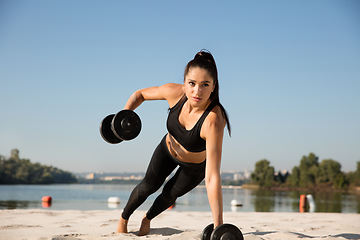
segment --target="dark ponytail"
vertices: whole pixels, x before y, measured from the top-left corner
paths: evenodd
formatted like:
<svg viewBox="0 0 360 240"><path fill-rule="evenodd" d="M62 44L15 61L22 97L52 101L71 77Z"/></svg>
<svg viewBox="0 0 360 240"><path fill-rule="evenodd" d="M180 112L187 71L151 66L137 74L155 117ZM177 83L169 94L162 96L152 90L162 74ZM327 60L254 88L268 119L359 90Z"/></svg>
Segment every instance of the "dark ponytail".
<svg viewBox="0 0 360 240"><path fill-rule="evenodd" d="M194 67L198 67L207 70L211 77L213 78L215 86L214 91L210 94L210 99L214 104L219 106L221 110L223 116L226 122L227 127L230 137L231 135L231 128L229 120L227 113L225 109L220 102L219 97L219 87L218 74L216 64L214 59L212 55L209 51L203 49L195 55L194 59L192 60L186 65L184 73L184 80L190 69Z"/></svg>

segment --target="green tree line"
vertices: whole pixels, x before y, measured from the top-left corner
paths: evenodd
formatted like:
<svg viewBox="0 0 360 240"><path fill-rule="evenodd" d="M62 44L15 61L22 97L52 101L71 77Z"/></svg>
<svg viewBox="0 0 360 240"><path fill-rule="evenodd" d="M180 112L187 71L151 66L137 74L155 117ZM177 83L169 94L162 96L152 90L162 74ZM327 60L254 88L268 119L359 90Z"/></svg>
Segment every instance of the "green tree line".
<svg viewBox="0 0 360 240"><path fill-rule="evenodd" d="M0 155L0 184L40 184L63 183L73 183L78 181L75 176L69 172L61 170L55 167L51 166L42 165L39 163L31 163L29 159L19 159L19 152L16 148L11 151L11 156L8 160L3 156Z"/></svg>
<svg viewBox="0 0 360 240"><path fill-rule="evenodd" d="M345 173L341 171L341 164L335 160L329 159L324 159L319 164L319 158L313 153L311 153L307 156L303 156L298 166L293 167L291 174L287 172L288 173L275 172L274 167L271 166L269 161L265 159L256 162L254 171L251 176L252 182L262 187L267 188L278 186L294 188L321 188L344 189L354 186L360 186L360 160L357 164L356 171Z"/></svg>

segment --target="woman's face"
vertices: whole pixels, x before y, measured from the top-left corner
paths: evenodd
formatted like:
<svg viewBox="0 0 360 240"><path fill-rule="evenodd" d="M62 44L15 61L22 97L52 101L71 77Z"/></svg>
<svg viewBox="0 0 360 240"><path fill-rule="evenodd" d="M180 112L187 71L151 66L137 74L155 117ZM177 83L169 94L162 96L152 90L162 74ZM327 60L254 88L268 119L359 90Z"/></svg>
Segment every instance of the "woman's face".
<svg viewBox="0 0 360 240"><path fill-rule="evenodd" d="M213 78L209 75L208 71L202 68L196 67L192 67L194 68L190 68L186 76L185 77L184 86L185 84L185 92L189 102L193 105L196 106L206 105L207 104L211 94L215 87Z"/></svg>

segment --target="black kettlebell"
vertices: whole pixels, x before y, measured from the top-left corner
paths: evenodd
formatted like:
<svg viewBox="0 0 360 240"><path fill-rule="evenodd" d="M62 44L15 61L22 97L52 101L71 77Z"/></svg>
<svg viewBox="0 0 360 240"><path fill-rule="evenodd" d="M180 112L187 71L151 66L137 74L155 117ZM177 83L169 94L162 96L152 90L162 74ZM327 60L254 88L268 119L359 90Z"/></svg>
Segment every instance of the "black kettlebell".
<svg viewBox="0 0 360 240"><path fill-rule="evenodd" d="M100 133L103 139L107 142L112 144L116 144L121 142L124 140L131 140L137 137L141 130L141 121L138 115L134 111L130 110L122 110L115 114L111 114L104 118L100 125Z"/></svg>
<svg viewBox="0 0 360 240"><path fill-rule="evenodd" d="M214 229L214 224L210 224L206 227L205 227L203 231L201 236L201 240L242 240L244 239L242 234L239 228L234 225L230 224L224 224L220 225Z"/></svg>

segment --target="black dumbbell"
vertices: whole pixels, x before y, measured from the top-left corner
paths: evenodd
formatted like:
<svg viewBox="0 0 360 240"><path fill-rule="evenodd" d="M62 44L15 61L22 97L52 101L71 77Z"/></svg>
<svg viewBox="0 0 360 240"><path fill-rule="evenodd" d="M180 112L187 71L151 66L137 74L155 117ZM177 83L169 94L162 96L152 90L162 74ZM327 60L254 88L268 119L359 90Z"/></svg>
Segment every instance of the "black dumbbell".
<svg viewBox="0 0 360 240"><path fill-rule="evenodd" d="M111 114L104 118L100 125L100 133L103 139L107 142L112 144L116 144L121 142L124 140L131 140L137 137L141 130L141 121L138 115L134 111L128 110L122 110L116 114Z"/></svg>
<svg viewBox="0 0 360 240"><path fill-rule="evenodd" d="M205 227L203 231L201 236L201 240L242 240L244 239L242 234L239 228L234 225L230 224L224 224L220 225L214 229L214 224L210 224L206 227Z"/></svg>

